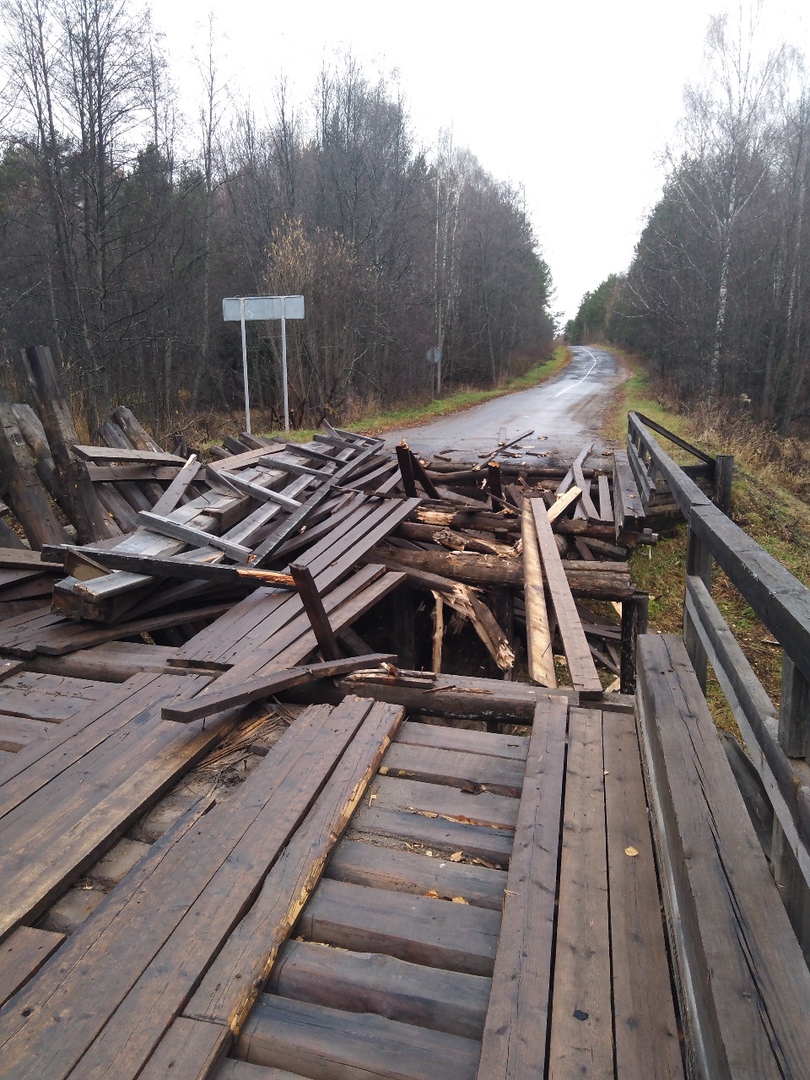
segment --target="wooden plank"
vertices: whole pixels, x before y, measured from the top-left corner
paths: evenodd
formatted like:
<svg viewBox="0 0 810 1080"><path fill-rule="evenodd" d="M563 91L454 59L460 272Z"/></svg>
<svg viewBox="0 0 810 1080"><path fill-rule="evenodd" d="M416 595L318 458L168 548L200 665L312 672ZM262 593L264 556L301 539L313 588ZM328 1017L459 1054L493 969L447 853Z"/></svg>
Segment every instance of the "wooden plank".
<svg viewBox="0 0 810 1080"><path fill-rule="evenodd" d="M810 1032L805 1021L810 1005L810 976L717 734L681 639L649 634L640 639L640 697L647 764L651 772L669 915L673 925L680 976L687 988L684 998L689 1026L689 1053L706 1075L774 1077L802 1076L810 1059Z"/></svg>
<svg viewBox="0 0 810 1080"><path fill-rule="evenodd" d="M20 926L0 946L0 1006L14 996L36 973L51 955L65 940L64 934L34 928L26 926Z"/></svg>
<svg viewBox="0 0 810 1080"><path fill-rule="evenodd" d="M491 975L500 925L500 913L490 910L433 898L364 887L323 878L304 910L297 926L297 935L342 948L383 953L416 963L479 975Z"/></svg>
<svg viewBox="0 0 810 1080"><path fill-rule="evenodd" d="M573 686L585 698L601 698L602 688L562 565L548 518L543 506L536 500L527 500L532 509L544 573L553 604Z"/></svg>
<svg viewBox="0 0 810 1080"><path fill-rule="evenodd" d="M638 531L643 525L645 518L645 511L637 485L631 469L626 451L616 450L613 453L613 492L614 518L616 533Z"/></svg>
<svg viewBox="0 0 810 1080"><path fill-rule="evenodd" d="M174 1080L197 1080L210 1076L219 1076L218 1067L223 1059L231 1040L231 1033L221 1025L178 1016L144 1068L138 1075L140 1080L166 1080L167 1076Z"/></svg>
<svg viewBox="0 0 810 1080"><path fill-rule="evenodd" d="M21 923L32 921L120 837L140 813L150 806L234 726L241 714L228 712L209 722L205 730L162 725L155 709L117 733L117 738L102 744L98 752L81 759L73 770L64 770L52 785L40 785L38 798L30 798L6 814L2 822L3 854L0 858L0 886L8 897L0 915L0 934L8 933ZM45 739L42 752L44 760L60 756L51 739ZM99 768L100 781L95 784L80 783L86 768L92 776L94 764ZM68 788L70 799L62 793Z"/></svg>
<svg viewBox="0 0 810 1080"><path fill-rule="evenodd" d="M478 1074L480 1080L491 1078L545 1078L546 1050L549 1019L556 890L550 884L556 881L559 856L568 705L565 701L550 698L537 704L504 902L502 923Z"/></svg>
<svg viewBox="0 0 810 1080"><path fill-rule="evenodd" d="M105 929L115 923L132 898L155 870L175 843L198 823L215 804L212 798L201 798L191 805L150 848L143 858L138 862L101 905L93 911L91 930L85 926L69 937L60 948L59 955L40 974L38 979L29 981L15 996L12 1003L0 1013L0 1040L4 1042L18 1033L29 1017L41 1008L43 997L43 986L54 977L54 965L59 966L55 977L69 977L74 969L82 964L88 948ZM4 1075L5 1058L0 1058L0 1075Z"/></svg>
<svg viewBox="0 0 810 1080"><path fill-rule="evenodd" d="M159 515L168 514L176 508L191 483L196 479L199 469L196 454L192 454L171 482L161 497L152 507L152 511Z"/></svg>
<svg viewBox="0 0 810 1080"><path fill-rule="evenodd" d="M5 715L0 712L0 750L12 753L17 753L32 743L48 737L54 728L54 724L21 716Z"/></svg>
<svg viewBox="0 0 810 1080"><path fill-rule="evenodd" d="M164 706L162 710L163 719L186 723L211 715L228 708L269 697L281 690L315 679L339 674L365 667L373 667L393 659L389 654L371 654L364 656L312 664L278 671L258 679L250 680L238 686L219 687L218 682L214 683L207 693L202 693L190 701Z"/></svg>
<svg viewBox="0 0 810 1080"><path fill-rule="evenodd" d="M307 566L296 562L289 567L300 598L315 635L321 654L325 660L337 660L343 655L330 623L313 577Z"/></svg>
<svg viewBox="0 0 810 1080"><path fill-rule="evenodd" d="M544 589L541 563L537 542L537 533L532 512L532 500L526 499L523 504L521 519L523 548L522 552L524 580L524 591L529 674L533 681L554 689L557 685L555 672L550 629Z"/></svg>
<svg viewBox="0 0 810 1080"><path fill-rule="evenodd" d="M214 1080L305 1080L301 1075L287 1070L254 1065L232 1058L227 1058L214 1076Z"/></svg>
<svg viewBox="0 0 810 1080"><path fill-rule="evenodd" d="M440 898L449 899L459 895L470 904L501 911L507 874L500 870L430 857L410 851L383 847L373 843L344 839L334 850L325 871L326 876L338 880L374 888L391 889L423 895L434 893Z"/></svg>
<svg viewBox="0 0 810 1080"><path fill-rule="evenodd" d="M397 738L398 743L463 751L469 753L478 753L493 757L502 757L518 761L526 761L529 747L529 739L520 735L506 735L460 728L454 726L423 723L410 720L403 724Z"/></svg>
<svg viewBox="0 0 810 1080"><path fill-rule="evenodd" d="M138 515L138 524L161 535L176 539L193 546L210 546L223 550L226 555L239 562L248 562L252 556L252 550L240 544L236 544L192 526L180 523L147 511L141 511Z"/></svg>
<svg viewBox="0 0 810 1080"><path fill-rule="evenodd" d="M108 463L117 462L156 465L176 465L183 466L186 459L177 455L162 451L128 450L118 448L100 447L89 445L75 445L74 449L77 455L88 462L104 462ZM229 459L228 466L232 467L233 462Z"/></svg>
<svg viewBox="0 0 810 1080"><path fill-rule="evenodd" d="M266 994L257 1006L233 1052L254 1063L300 1071L305 1075L342 1080L473 1080L480 1046L477 1041L437 1032L367 1014L353 1014L350 1027L344 1012Z"/></svg>
<svg viewBox="0 0 810 1080"><path fill-rule="evenodd" d="M683 1080L684 1076L660 906L657 877L634 718L620 715L603 725L604 761L611 952L616 1066L616 1075L627 1080Z"/></svg>
<svg viewBox="0 0 810 1080"><path fill-rule="evenodd" d="M369 839L374 842L391 839L404 842L414 848L444 860L460 851L465 858L485 860L487 865L498 868L507 867L512 848L513 833L509 830L474 825L411 813L378 808L366 802L358 808L351 825L351 836Z"/></svg>
<svg viewBox="0 0 810 1080"><path fill-rule="evenodd" d="M486 790L497 794L519 796L522 787L524 770L521 763L498 757L396 743L388 751L380 770L382 775L399 776L474 790Z"/></svg>
<svg viewBox="0 0 810 1080"><path fill-rule="evenodd" d="M444 1032L472 1039L481 1039L491 984L489 978L416 965L386 955L338 949L303 941L290 941L285 945L271 974L266 990L282 997L340 1009L348 1013L370 1013L425 1029ZM346 1025L351 1026L352 1016L346 1016Z"/></svg>
<svg viewBox="0 0 810 1080"><path fill-rule="evenodd" d="M223 1024L234 1032L240 1031L270 972L281 947L320 877L327 858L335 842L347 825L402 718L403 712L395 706L374 704L344 754L312 810L273 867L249 912L230 936L185 1008L184 1015Z"/></svg>
<svg viewBox="0 0 810 1080"><path fill-rule="evenodd" d="M610 481L606 473L600 473L597 478L599 497L599 517L601 521L608 522L614 522L614 514L610 490Z"/></svg>
<svg viewBox="0 0 810 1080"><path fill-rule="evenodd" d="M807 820L804 813L810 786L806 764L788 758L779 742L779 730L776 710L705 586L699 578L689 575L686 584L686 608L692 618L767 794L779 824L787 837L804 879L810 889L810 853L804 839Z"/></svg>
<svg viewBox="0 0 810 1080"><path fill-rule="evenodd" d="M376 808L418 814L428 817L438 817L443 820L510 830L514 830L518 811L518 800L486 791L471 792L440 784L401 779L389 776L377 776L370 789L369 804Z"/></svg>
<svg viewBox="0 0 810 1080"><path fill-rule="evenodd" d="M98 1070L121 1080L136 1075L225 938L256 895L262 879L306 813L333 765L370 709L369 704L347 701L338 711L318 706L301 716L251 774L236 796L207 816L205 828L184 834L128 899L119 916L97 935L90 920L73 936L85 945L75 953L81 962L41 975L37 1007L25 1016L16 1013L0 1031L3 1066L20 1078L46 1075L53 1080L61 1080L81 1063L79 1071L88 1078ZM200 949L199 926L206 926L206 949Z"/></svg>
<svg viewBox="0 0 810 1080"><path fill-rule="evenodd" d="M569 709L569 745L566 772L562 849L559 876L559 914L556 943L548 1069L549 1075L586 1075L594 1080L614 1079L608 893L605 839L604 764L602 745L602 714L597 710Z"/></svg>
<svg viewBox="0 0 810 1080"><path fill-rule="evenodd" d="M302 506L300 502L281 492L246 480L229 470L219 470L219 476L245 495L262 502L273 502L289 512L294 512L300 510Z"/></svg>

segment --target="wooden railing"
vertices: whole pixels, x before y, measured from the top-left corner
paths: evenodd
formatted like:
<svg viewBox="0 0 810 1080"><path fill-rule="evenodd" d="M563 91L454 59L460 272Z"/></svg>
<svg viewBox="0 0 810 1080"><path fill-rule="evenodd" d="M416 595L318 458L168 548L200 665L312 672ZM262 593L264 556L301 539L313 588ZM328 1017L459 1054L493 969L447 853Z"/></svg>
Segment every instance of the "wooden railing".
<svg viewBox="0 0 810 1080"><path fill-rule="evenodd" d="M639 414L629 413L628 445L646 462L650 474L664 478L688 525L684 638L695 671L705 691L709 662L730 706L774 813L773 834L769 852L772 870L807 959L810 963L810 722L810 591L724 514L685 471L662 449ZM779 709L775 708L711 596L713 564L722 568L743 598L780 645L782 652L782 683ZM730 489L730 476L722 485Z"/></svg>

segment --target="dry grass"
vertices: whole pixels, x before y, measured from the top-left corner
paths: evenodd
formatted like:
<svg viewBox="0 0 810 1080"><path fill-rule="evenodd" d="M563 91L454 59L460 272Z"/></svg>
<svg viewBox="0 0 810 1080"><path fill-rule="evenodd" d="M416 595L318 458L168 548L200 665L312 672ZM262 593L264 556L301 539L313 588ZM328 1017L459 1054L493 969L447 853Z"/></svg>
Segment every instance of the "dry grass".
<svg viewBox="0 0 810 1080"><path fill-rule="evenodd" d="M688 417L677 411L677 404L654 392L639 361L623 354L622 359L632 376L619 390L609 422L608 435L618 440L626 436L626 413L632 409L644 413L711 454L732 454L735 459L732 517L741 528L806 585L810 586L810 509L805 500L810 492L810 442L799 439L782 439L764 425L754 425L744 409L722 410L704 406L690 410ZM686 525L674 529L653 547L637 549L632 558L632 573L639 586L650 594L650 630L681 634L683 619ZM781 687L781 648L721 570L714 568L712 597L774 704L778 706ZM740 736L730 710L711 670L706 694L717 725Z"/></svg>

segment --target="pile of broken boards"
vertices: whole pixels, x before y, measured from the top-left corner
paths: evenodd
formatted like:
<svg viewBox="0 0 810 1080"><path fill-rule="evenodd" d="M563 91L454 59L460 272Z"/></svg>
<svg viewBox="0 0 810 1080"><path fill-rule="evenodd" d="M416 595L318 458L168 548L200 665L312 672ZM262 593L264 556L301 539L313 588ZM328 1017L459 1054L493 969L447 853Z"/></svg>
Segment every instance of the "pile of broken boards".
<svg viewBox="0 0 810 1080"><path fill-rule="evenodd" d="M415 859L410 843L451 852L428 884L417 874L421 905L450 896L442 916L455 930L451 972L438 971L437 1001L453 982L466 1027L426 1035L419 1076L473 1077L484 1013L521 788L560 815L561 793L541 779L550 758L563 770L568 705L582 722L601 724L602 685L595 659L615 673L627 627L611 610L613 601L632 611L635 599L626 564L627 546L651 540L622 480L585 472L585 452L566 474L537 468L426 465L402 445L394 456L374 439L330 428L304 446L243 436L207 466L155 448L127 411L117 410L106 448L50 441L54 484L78 538L28 534L31 548L3 547L0 578L0 941L0 1077L210 1075L209 1066L240 1031L336 842L351 819L350 836L319 887L319 903L354 911L364 933L373 918L356 900L379 869L374 843L357 845L355 832L392 835L405 822L401 848L384 848L384 873L407 882ZM474 628L488 671L510 674L524 647L533 679L551 687L567 671L568 694L543 695L525 682L446 673L452 658L444 623L445 607ZM500 730L473 731L413 722L428 717L475 719ZM629 700L608 693L602 702L633 727ZM405 887L394 913L400 934L415 901ZM501 724L535 725L527 784L529 741ZM373 1049L380 1032L366 1019L358 1042ZM8 483L6 498L17 515L23 487ZM548 814L527 801L527 816L540 830ZM533 835L519 850L545 851L545 841ZM426 938L416 943L435 962L437 945ZM475 821L464 800L475 792ZM91 518L105 527L87 538ZM247 1076L232 1061L227 1076ZM594 784L608 773L597 762Z"/></svg>
<svg viewBox="0 0 810 1080"><path fill-rule="evenodd" d="M632 642L644 620L643 597L636 593L629 575L628 547L656 539L645 527L629 469L618 452L611 471L585 470L587 446L568 470L490 462L485 466L420 461L404 443L393 456L378 439L326 427L308 445L258 438L229 439L210 465L161 451L127 409L119 408L100 432L108 446L70 445L63 480L86 507L104 505L104 534L87 543L43 542L29 530L31 547L0 550L0 656L41 674L122 681L144 670L191 670L218 675L221 688L295 666L319 652L323 661L345 661L375 652L353 627L396 588L398 597L360 625L381 652L391 653L402 669L512 677L517 668L545 687L555 688L559 677L583 697L599 698L604 688L632 690ZM454 663L449 633L464 623L482 642ZM4 738L0 719L0 746L8 752L25 743L19 720L14 721L15 734ZM27 714L34 734L50 719ZM92 513L76 520L76 532L87 531ZM0 715L20 715L0 702Z"/></svg>

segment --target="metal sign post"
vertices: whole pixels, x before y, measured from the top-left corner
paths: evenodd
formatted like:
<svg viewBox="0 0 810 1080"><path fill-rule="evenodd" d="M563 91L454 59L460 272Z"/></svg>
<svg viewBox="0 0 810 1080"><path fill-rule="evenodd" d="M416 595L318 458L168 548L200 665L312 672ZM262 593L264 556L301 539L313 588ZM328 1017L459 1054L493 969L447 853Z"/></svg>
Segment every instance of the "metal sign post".
<svg viewBox="0 0 810 1080"><path fill-rule="evenodd" d="M285 430L289 430L289 408L286 345L286 319L304 319L304 297L300 295L284 296L223 298L223 321L240 321L241 325L243 358L243 372L245 396L246 432L251 433L250 422L247 357L245 322L258 320L269 321L277 319L281 321L282 341L282 380Z"/></svg>

